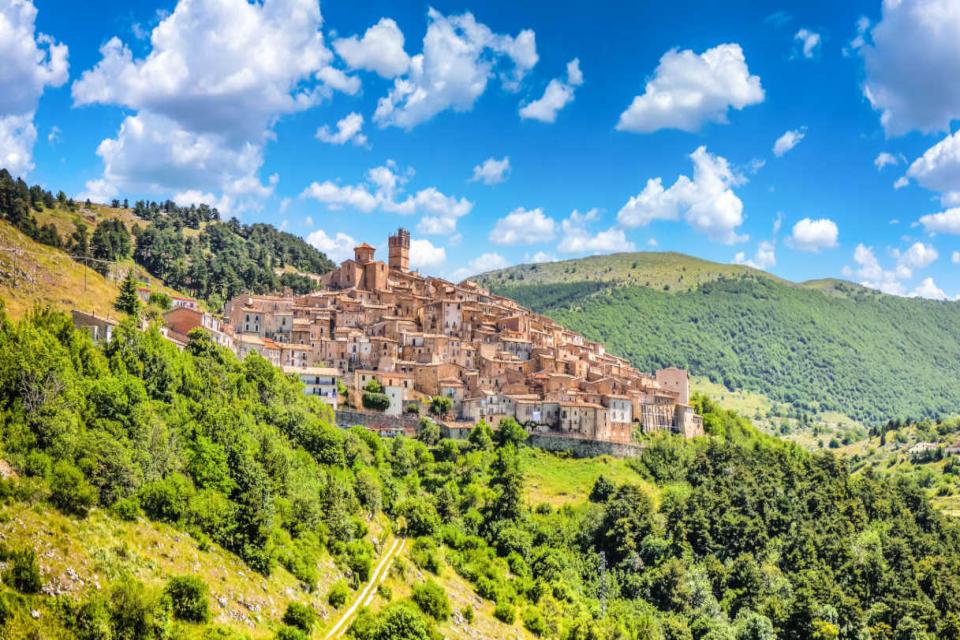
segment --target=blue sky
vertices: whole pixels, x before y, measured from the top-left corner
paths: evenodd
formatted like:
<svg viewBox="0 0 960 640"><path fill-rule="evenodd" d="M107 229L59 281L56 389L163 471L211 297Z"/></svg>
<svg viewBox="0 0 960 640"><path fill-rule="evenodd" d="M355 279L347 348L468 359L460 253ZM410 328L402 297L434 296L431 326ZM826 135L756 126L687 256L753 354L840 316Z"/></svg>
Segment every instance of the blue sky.
<svg viewBox="0 0 960 640"><path fill-rule="evenodd" d="M401 224L414 232L414 261L425 271L457 278L495 266L621 250L678 251L722 262L745 261L792 280L840 276L894 293L954 298L960 287L960 136L951 125L960 117L960 3L950 0L873 0L861 2L463 3L202 0L88 3L0 0L0 58L16 62L0 79L0 120L0 162L51 188L101 200L117 197L210 201L244 221L269 221L304 236L339 259L358 241L384 246L387 233Z"/></svg>

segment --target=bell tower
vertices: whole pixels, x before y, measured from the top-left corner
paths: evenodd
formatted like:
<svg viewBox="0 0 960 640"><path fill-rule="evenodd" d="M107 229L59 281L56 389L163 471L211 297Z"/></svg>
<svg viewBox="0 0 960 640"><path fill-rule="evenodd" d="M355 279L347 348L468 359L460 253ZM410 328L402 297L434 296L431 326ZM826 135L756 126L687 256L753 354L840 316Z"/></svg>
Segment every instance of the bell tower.
<svg viewBox="0 0 960 640"><path fill-rule="evenodd" d="M389 250L389 268L405 272L409 270L410 232L402 227L397 230L396 234L392 235L388 238Z"/></svg>

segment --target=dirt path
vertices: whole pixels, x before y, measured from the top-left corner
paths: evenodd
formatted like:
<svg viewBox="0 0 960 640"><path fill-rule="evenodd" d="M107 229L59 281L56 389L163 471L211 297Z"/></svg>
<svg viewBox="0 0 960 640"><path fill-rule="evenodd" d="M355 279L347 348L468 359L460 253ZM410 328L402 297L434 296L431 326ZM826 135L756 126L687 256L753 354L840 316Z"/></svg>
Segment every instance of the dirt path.
<svg viewBox="0 0 960 640"><path fill-rule="evenodd" d="M349 627L349 623L359 608L369 606L376 593L376 589L385 578L394 560L402 551L406 543L406 539L401 538L394 540L375 568L370 578L351 605L344 611L339 619L327 633L324 639L329 640L341 637Z"/></svg>

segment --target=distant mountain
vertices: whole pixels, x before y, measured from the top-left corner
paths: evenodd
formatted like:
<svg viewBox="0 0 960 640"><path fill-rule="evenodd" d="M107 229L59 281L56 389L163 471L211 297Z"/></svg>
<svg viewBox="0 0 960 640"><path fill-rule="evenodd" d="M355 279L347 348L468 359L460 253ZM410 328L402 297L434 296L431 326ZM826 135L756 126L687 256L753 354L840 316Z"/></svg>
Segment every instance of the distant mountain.
<svg viewBox="0 0 960 640"><path fill-rule="evenodd" d="M481 275L474 279L494 291L515 299L598 341L644 370L675 364L733 389L750 389L809 412L836 411L873 425L893 417L931 417L960 413L960 304L890 296L842 280L819 280L796 284L750 267L714 263L675 253L626 253L543 264L522 265Z"/></svg>

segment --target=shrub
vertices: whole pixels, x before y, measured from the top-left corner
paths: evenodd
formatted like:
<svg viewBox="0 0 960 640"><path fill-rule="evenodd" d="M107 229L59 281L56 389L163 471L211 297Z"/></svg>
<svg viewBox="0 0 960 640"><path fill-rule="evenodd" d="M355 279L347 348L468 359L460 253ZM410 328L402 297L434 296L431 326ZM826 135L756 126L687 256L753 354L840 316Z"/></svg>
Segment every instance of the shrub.
<svg viewBox="0 0 960 640"><path fill-rule="evenodd" d="M21 593L30 594L35 594L39 592L42 586L40 571L35 552L31 549L22 549L10 553L8 560L8 566L3 575L4 582Z"/></svg>
<svg viewBox="0 0 960 640"><path fill-rule="evenodd" d="M111 618L108 604L105 598L98 593L93 593L91 597L76 606L70 613L68 622L71 629L78 640L109 640L111 636Z"/></svg>
<svg viewBox="0 0 960 640"><path fill-rule="evenodd" d="M429 579L425 582L414 586L412 597L414 601L422 611L439 621L445 621L451 616L451 607L446 592L441 586L431 579Z"/></svg>
<svg viewBox="0 0 960 640"><path fill-rule="evenodd" d="M129 576L123 576L111 588L110 601L112 636L114 640L137 640L144 638L165 637L169 619L169 600L165 599L158 601L147 594L143 584Z"/></svg>
<svg viewBox="0 0 960 640"><path fill-rule="evenodd" d="M522 619L524 626L532 633L538 636L544 635L547 631L547 626L545 618L539 609L533 606L529 606L523 611Z"/></svg>
<svg viewBox="0 0 960 640"><path fill-rule="evenodd" d="M350 590L345 580L340 579L333 584L327 596L327 600L330 605L338 609L346 603L350 595Z"/></svg>
<svg viewBox="0 0 960 640"><path fill-rule="evenodd" d="M316 622L316 614L312 608L300 602L289 603L282 619L283 623L289 626L297 628L307 633L309 633Z"/></svg>
<svg viewBox="0 0 960 640"><path fill-rule="evenodd" d="M23 471L25 475L35 477L45 478L50 474L52 467L51 457L42 451L34 450L27 454L23 467Z"/></svg>
<svg viewBox="0 0 960 640"><path fill-rule="evenodd" d="M50 481L51 501L56 507L65 513L85 518L91 507L96 503L98 496L97 490L89 483L81 471L74 465L66 461L60 461L54 467Z"/></svg>
<svg viewBox="0 0 960 640"><path fill-rule="evenodd" d="M462 609L462 614L464 618L468 624L474 622L475 616L474 609L469 604L463 611Z"/></svg>
<svg viewBox="0 0 960 640"><path fill-rule="evenodd" d="M277 632L276 637L275 635L276 640L308 640L309 637L307 633L295 627L289 626L282 626Z"/></svg>
<svg viewBox="0 0 960 640"><path fill-rule="evenodd" d="M111 508L114 513L119 518L124 521L131 522L136 521L139 517L141 512L139 502L134 498L121 498L114 503Z"/></svg>
<svg viewBox="0 0 960 640"><path fill-rule="evenodd" d="M148 483L143 486L140 491L140 504L150 518L157 520L174 523L178 521L183 517L187 510L189 498L193 492L189 480L180 475L174 475L165 479Z"/></svg>
<svg viewBox="0 0 960 640"><path fill-rule="evenodd" d="M417 566L434 574L439 575L442 568L436 545L432 538L418 538L414 543L411 550L411 558Z"/></svg>
<svg viewBox="0 0 960 640"><path fill-rule="evenodd" d="M386 411L390 406L390 400L389 396L383 393L379 393L368 391L364 391L362 395L362 404L364 408L375 411Z"/></svg>
<svg viewBox="0 0 960 640"><path fill-rule="evenodd" d="M589 496L589 500L592 502L605 502L616 490L615 485L604 476L599 476L594 485Z"/></svg>
<svg viewBox="0 0 960 640"><path fill-rule="evenodd" d="M164 592L169 596L171 603L174 618L188 622L203 623L209 621L210 615L208 597L208 589L205 583L199 578L195 576L178 576L169 580Z"/></svg>
<svg viewBox="0 0 960 640"><path fill-rule="evenodd" d="M516 615L514 607L510 604L506 602L501 602L496 605L494 612L494 616L503 623L512 625L515 621Z"/></svg>

